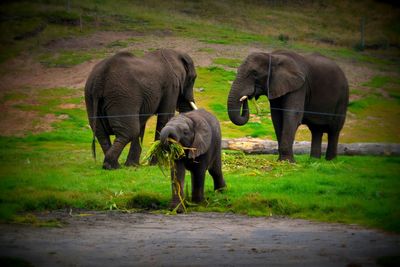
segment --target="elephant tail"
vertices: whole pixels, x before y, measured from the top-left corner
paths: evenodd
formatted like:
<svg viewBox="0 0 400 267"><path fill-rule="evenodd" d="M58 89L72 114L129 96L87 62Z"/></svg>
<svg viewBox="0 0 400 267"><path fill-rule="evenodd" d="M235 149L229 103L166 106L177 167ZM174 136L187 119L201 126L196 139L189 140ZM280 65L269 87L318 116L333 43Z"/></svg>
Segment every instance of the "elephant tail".
<svg viewBox="0 0 400 267"><path fill-rule="evenodd" d="M96 143L95 134L93 134L92 147L92 155L96 163Z"/></svg>
<svg viewBox="0 0 400 267"><path fill-rule="evenodd" d="M92 149L92 155L95 161L96 161L96 125L98 113L98 98L95 93L94 89L95 87L95 78L93 79L89 79L86 84L85 89L85 99L88 116L89 123L92 129L93 135L91 151Z"/></svg>
<svg viewBox="0 0 400 267"><path fill-rule="evenodd" d="M96 134L95 136L96 130L97 113L98 105L98 99L92 96L93 111L92 124L93 137L92 142L92 155L95 162L96 162Z"/></svg>

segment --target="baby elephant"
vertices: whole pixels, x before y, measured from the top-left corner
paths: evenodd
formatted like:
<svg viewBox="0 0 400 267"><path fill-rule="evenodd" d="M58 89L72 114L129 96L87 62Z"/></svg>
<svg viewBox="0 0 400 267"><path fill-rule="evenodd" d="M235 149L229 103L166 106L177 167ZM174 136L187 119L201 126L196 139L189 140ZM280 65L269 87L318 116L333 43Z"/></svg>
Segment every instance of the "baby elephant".
<svg viewBox="0 0 400 267"><path fill-rule="evenodd" d="M171 170L171 177L175 173L180 186L180 193L183 198L184 194L184 188L185 168L191 172L192 196L192 201L197 203L203 201L204 197L204 186L206 171L208 170L214 181L214 190L223 189L226 185L223 176L221 166L221 132L219 123L215 116L203 109L201 109L181 114L172 118L161 131L160 136L160 141L164 144L168 144L168 137L180 143L182 146L193 149L186 150L186 156L179 160L175 160L175 170ZM174 183L172 186L172 197L171 208L176 207L180 202Z"/></svg>

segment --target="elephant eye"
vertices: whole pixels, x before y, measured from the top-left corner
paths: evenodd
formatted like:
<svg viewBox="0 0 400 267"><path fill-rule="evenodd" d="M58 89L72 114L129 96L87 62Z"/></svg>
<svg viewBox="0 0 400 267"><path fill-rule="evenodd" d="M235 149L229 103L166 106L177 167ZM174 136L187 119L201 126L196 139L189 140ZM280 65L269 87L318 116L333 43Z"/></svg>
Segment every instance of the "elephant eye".
<svg viewBox="0 0 400 267"><path fill-rule="evenodd" d="M184 135L188 135L189 133L189 131L188 130L184 130L183 133Z"/></svg>

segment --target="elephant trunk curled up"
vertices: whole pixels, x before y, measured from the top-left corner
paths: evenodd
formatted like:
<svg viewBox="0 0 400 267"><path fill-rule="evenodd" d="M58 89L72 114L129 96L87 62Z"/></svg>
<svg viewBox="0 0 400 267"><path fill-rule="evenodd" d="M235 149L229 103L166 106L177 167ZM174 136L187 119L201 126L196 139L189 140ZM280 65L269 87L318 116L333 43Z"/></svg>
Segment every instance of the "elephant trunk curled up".
<svg viewBox="0 0 400 267"><path fill-rule="evenodd" d="M229 92L227 104L228 112L229 117L232 122L237 125L243 125L247 123L249 119L249 114L248 99L240 99L244 95L250 95L253 89L250 81L247 81L243 79L236 79L233 83L231 88L233 89Z"/></svg>

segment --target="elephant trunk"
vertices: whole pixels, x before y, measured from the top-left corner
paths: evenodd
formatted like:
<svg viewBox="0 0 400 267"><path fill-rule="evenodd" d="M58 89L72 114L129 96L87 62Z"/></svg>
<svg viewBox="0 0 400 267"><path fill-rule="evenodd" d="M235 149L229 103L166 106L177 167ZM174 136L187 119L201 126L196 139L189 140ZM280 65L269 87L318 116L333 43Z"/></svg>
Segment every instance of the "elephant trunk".
<svg viewBox="0 0 400 267"><path fill-rule="evenodd" d="M251 98L251 86L247 85L245 86L236 79L232 85L231 89L229 93L227 104L228 112L229 117L232 122L237 125L243 125L247 123L249 119L249 112L248 101L247 97L250 96Z"/></svg>
<svg viewBox="0 0 400 267"><path fill-rule="evenodd" d="M161 130L160 137L160 142L164 145L168 145L169 143L169 138L173 139L174 140L179 142L179 139L176 131L174 128L167 126Z"/></svg>

